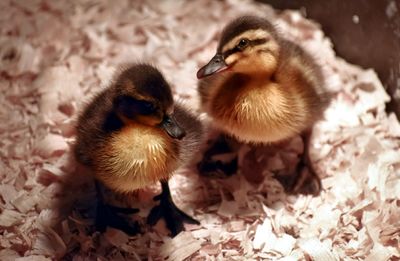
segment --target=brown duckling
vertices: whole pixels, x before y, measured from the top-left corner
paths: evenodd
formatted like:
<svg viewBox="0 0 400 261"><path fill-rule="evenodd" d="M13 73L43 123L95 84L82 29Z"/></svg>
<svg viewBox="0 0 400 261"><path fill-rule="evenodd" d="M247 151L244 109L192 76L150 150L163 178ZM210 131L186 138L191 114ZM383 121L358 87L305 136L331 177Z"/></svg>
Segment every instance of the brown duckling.
<svg viewBox="0 0 400 261"><path fill-rule="evenodd" d="M243 142L258 144L269 144L287 140L298 134L303 134L307 149L311 130L313 125L322 115L329 102L328 96L325 90L321 71L314 61L312 57L296 44L282 38L272 24L266 19L254 16L243 16L234 20L225 27L218 45L216 54L209 63L200 69L197 74L199 81L198 89L201 99L202 108L211 118L215 126L231 137ZM314 174L308 156L308 151L306 148L302 163L309 165L310 171ZM317 179L313 194L317 194L321 190L319 178L314 175ZM293 189L297 188L299 184L294 184Z"/></svg>
<svg viewBox="0 0 400 261"><path fill-rule="evenodd" d="M78 119L75 153L77 160L92 169L95 179L113 191L123 193L129 193L160 181L162 185L162 193L154 199L160 201L160 205L153 208L148 217L148 223L153 225L163 216L173 237L183 229L183 222L199 223L174 206L168 186L168 180L176 169L189 162L200 145L203 135L202 126L199 120L180 105L174 102L170 87L160 72L152 66L145 64L135 64L123 70L113 83L90 102ZM97 221L97 229L104 230L106 226L111 226L132 234L138 232L137 225L132 226L113 212L118 211L127 213L136 212L106 205L100 196Z"/></svg>

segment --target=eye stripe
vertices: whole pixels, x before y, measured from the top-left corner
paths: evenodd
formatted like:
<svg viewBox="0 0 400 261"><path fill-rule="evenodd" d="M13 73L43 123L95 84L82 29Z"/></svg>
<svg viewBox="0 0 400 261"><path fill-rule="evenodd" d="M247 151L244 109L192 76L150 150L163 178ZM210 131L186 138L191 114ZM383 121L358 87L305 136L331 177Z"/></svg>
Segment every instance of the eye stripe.
<svg viewBox="0 0 400 261"><path fill-rule="evenodd" d="M249 46L254 46L263 44L267 42L268 40L268 38L260 38L258 39L250 40L249 42ZM224 56L225 58L234 53L242 51L237 45L235 47L224 52Z"/></svg>
<svg viewBox="0 0 400 261"><path fill-rule="evenodd" d="M251 40L250 43L252 46L259 45L266 43L268 40L267 38L261 38L259 39Z"/></svg>
<svg viewBox="0 0 400 261"><path fill-rule="evenodd" d="M236 33L230 37L225 40L220 42L219 48L218 51L223 52L224 52L235 47L240 40L241 39L245 38L250 39L258 39L265 38L269 39L274 37L275 34L273 28L267 29L269 28L259 28L257 29L253 29L245 30L241 33Z"/></svg>
<svg viewBox="0 0 400 261"><path fill-rule="evenodd" d="M231 55L232 54L240 51L236 46L235 48L228 50L224 53L224 58L225 58Z"/></svg>

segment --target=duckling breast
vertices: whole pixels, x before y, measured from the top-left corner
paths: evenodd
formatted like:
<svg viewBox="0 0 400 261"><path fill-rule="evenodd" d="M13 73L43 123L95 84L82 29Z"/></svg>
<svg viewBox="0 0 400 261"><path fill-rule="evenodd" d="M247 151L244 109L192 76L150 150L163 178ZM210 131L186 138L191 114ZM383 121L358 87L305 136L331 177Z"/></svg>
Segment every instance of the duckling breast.
<svg viewBox="0 0 400 261"><path fill-rule="evenodd" d="M235 137L240 141L252 143L267 143L279 141L289 138L302 131L308 126L310 120L308 111L303 99L296 94L289 93L278 84L270 82L267 83L251 82L239 88L230 88L230 93L221 90L208 105L207 112L214 120L216 127Z"/></svg>
<svg viewBox="0 0 400 261"><path fill-rule="evenodd" d="M140 126L127 126L119 132L113 134L109 139L106 145L98 151L95 167L96 176L110 188L120 192L128 192L136 190L152 184L160 180L167 180L178 166L178 149L172 140L160 129Z"/></svg>

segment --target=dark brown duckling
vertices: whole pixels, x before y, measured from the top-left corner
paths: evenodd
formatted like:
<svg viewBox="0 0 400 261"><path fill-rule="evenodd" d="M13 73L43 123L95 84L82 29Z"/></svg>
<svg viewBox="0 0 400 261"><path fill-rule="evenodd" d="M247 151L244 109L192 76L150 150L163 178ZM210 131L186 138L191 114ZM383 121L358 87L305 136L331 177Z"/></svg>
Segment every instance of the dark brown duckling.
<svg viewBox="0 0 400 261"><path fill-rule="evenodd" d="M321 71L314 61L312 57L296 44L282 38L271 23L266 19L254 16L243 16L234 20L226 26L222 33L216 54L209 63L200 69L196 75L200 78L198 89L201 99L202 108L211 118L214 125L224 133L242 142L257 144L269 144L284 141L298 134L303 135L306 149L300 165L308 165L314 180L311 194L318 194L321 189L320 180L313 170L308 157L308 144L313 124L320 119L329 102L329 96L324 89L324 83ZM292 183L292 190L298 190L299 184Z"/></svg>
<svg viewBox="0 0 400 261"><path fill-rule="evenodd" d="M153 208L148 218L148 223L153 225L163 216L173 237L183 230L183 222L198 223L176 207L172 200L169 189L168 180L178 168L189 162L200 146L203 134L202 126L199 120L179 104L174 103L170 87L162 75L155 67L145 64L135 64L123 70L112 84L93 99L88 105L78 119L75 153L77 160L92 169L95 179L113 191L121 193L130 193L160 181L162 185L162 193L154 198L161 201L159 205ZM113 213L117 210L128 213L133 211L120 209L106 205L103 201L99 200L100 211L98 210L97 226L98 230L104 230L106 226L115 227L131 234L138 232L137 225L129 226L126 221Z"/></svg>

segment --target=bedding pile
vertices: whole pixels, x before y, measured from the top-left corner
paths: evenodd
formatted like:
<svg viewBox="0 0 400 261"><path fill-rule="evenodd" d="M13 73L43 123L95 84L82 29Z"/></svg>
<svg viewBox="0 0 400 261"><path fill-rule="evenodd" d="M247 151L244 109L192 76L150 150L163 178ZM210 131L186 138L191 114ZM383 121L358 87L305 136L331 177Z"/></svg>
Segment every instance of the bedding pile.
<svg viewBox="0 0 400 261"><path fill-rule="evenodd" d="M76 1L18 0L0 2L0 159L0 260L221 260L400 260L400 124L394 114L385 112L385 105L390 99L374 71L350 64L335 55L332 44L315 22L306 19L297 11L277 12L267 5L251 1L228 0L220 1L136 1L120 0L112 1L82 0ZM269 17L285 37L298 43L314 56L323 69L327 88L334 98L323 119L315 125L311 149L313 163L322 180L323 190L320 196L287 195L281 185L274 177L275 173L295 164L303 150L302 138L296 137L284 144L269 147L242 145L239 152L240 169L238 174L226 179L208 179L198 175L195 164L179 171L170 181L173 197L178 206L201 222L201 226L187 225L186 231L171 239L162 221L152 228L145 225L145 218L154 203L152 199L159 189L156 185L134 195L115 196L115 200L121 204L141 207L137 218L143 229L142 234L131 237L116 229L109 229L103 234L93 233L93 210L95 203L95 190L87 170L77 164L72 155L77 115L87 101L108 84L119 65L135 61L146 61L157 65L173 88L175 97L194 109L198 108L196 71L213 56L221 28L238 15L249 13Z"/></svg>

